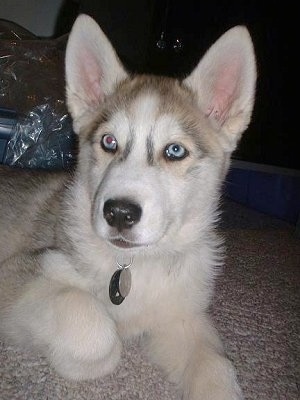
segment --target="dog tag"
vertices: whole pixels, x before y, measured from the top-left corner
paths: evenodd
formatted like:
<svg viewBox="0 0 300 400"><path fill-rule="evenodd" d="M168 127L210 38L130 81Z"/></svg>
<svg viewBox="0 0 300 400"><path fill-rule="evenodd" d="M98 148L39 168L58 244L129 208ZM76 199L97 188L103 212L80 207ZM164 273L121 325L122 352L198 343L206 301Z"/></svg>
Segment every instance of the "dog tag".
<svg viewBox="0 0 300 400"><path fill-rule="evenodd" d="M131 286L131 273L129 269L130 268L124 268L122 269L118 269L112 276L109 287L109 296L112 303L116 305L120 305L124 300L127 295L129 294Z"/></svg>
<svg viewBox="0 0 300 400"><path fill-rule="evenodd" d="M121 294L124 298L127 297L130 291L131 287L131 272L129 268L125 268L121 270L121 272L119 282L119 290Z"/></svg>

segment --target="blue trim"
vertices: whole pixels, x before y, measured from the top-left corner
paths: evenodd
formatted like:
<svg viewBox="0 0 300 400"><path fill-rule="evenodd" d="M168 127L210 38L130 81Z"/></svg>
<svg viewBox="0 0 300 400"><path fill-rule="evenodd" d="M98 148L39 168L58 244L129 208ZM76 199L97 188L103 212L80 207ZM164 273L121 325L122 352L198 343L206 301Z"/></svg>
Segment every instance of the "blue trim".
<svg viewBox="0 0 300 400"><path fill-rule="evenodd" d="M225 189L225 195L234 200L259 211L277 217L295 225L299 219L300 211L300 176L297 174L290 175L285 172L284 174L267 172L263 171L240 168L233 167L229 172L226 180Z"/></svg>

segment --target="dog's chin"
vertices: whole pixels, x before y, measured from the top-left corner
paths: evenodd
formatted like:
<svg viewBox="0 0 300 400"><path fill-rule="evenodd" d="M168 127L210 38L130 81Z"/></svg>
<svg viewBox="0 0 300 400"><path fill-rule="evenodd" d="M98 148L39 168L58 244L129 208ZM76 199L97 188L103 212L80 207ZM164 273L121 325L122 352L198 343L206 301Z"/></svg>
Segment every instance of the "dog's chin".
<svg viewBox="0 0 300 400"><path fill-rule="evenodd" d="M128 249L129 250L137 250L144 247L148 247L148 245L146 244L144 244L133 242L128 241L122 238L117 238L119 239L109 239L108 241L113 247L124 250Z"/></svg>

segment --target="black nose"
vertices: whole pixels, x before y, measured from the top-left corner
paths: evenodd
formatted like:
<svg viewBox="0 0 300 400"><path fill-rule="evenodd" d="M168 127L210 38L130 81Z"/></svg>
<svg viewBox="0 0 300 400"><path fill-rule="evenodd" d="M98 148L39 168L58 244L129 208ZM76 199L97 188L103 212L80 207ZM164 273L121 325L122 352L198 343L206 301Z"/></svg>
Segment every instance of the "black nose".
<svg viewBox="0 0 300 400"><path fill-rule="evenodd" d="M140 218L141 218L142 210L140 206L126 199L110 199L105 202L103 209L103 213L104 217L109 225L115 227L120 231L126 229L130 229L134 225L139 222Z"/></svg>

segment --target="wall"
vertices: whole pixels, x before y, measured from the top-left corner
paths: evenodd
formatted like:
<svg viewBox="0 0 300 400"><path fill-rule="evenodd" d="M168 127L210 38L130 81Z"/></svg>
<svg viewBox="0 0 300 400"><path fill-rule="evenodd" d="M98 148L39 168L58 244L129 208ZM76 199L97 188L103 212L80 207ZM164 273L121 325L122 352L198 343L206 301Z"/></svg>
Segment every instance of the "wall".
<svg viewBox="0 0 300 400"><path fill-rule="evenodd" d="M57 15L64 0L1 0L0 13L0 19L5 19L16 23L20 25L38 36L45 37L53 36Z"/></svg>

